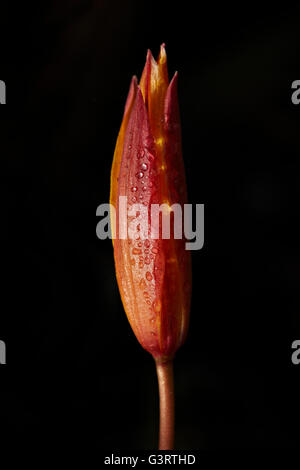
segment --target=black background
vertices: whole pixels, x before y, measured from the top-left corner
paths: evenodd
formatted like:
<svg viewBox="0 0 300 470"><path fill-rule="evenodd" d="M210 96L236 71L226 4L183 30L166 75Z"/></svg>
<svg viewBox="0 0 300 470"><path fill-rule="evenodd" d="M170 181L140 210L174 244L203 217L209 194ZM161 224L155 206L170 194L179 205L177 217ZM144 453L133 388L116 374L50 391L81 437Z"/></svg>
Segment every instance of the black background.
<svg viewBox="0 0 300 470"><path fill-rule="evenodd" d="M49 442L54 450L60 443L87 443L103 450L157 448L158 404L154 361L137 343L124 313L116 285L111 240L101 241L96 238L96 207L108 201L112 155L132 74L141 75L148 47L156 57L161 43L166 42L170 77L178 69L184 155L190 203L205 203L205 244L201 251L193 252L193 293L190 330L186 344L177 354L175 366L177 409L176 449L218 449L297 448L300 436L299 377L300 367L291 363L291 343L300 337L299 302L299 236L300 108L291 103L291 83L300 77L300 10L286 6L268 8L243 2L237 7L201 4L198 10L193 2L170 2L55 0L32 4L2 4L0 77L7 85L7 105L1 107L1 209L2 229L0 337L7 345L7 366L0 366L1 429L8 438Z"/></svg>

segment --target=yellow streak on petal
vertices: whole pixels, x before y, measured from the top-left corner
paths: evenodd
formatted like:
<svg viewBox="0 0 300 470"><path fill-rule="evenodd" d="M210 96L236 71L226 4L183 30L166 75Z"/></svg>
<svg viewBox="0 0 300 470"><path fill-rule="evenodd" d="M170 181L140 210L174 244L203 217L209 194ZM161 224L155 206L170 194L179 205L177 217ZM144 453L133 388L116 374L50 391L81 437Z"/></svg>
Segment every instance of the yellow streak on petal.
<svg viewBox="0 0 300 470"><path fill-rule="evenodd" d="M139 85L142 93L145 104L147 105L148 99L149 84L151 69L151 61L153 58L150 50L148 48L147 54L146 61L142 74Z"/></svg>
<svg viewBox="0 0 300 470"><path fill-rule="evenodd" d="M149 84L148 103L150 126L155 139L163 143L163 131L164 109L164 103L169 81L168 80L168 76L166 54L164 48L162 47L157 63L152 57L151 64L151 72ZM159 143L158 145L163 145Z"/></svg>
<svg viewBox="0 0 300 470"><path fill-rule="evenodd" d="M114 153L112 166L111 173L110 196L110 204L117 208L117 200L118 180L120 167L123 151L123 147L125 135L130 114L135 97L136 93L136 78L134 77L131 83L129 93L126 104L123 118L119 132ZM111 226L112 240L113 244L116 230L114 223L113 217L111 217Z"/></svg>
<svg viewBox="0 0 300 470"><path fill-rule="evenodd" d="M162 145L163 147L164 141L163 137L158 137L157 139L156 137L155 143L156 145L161 147Z"/></svg>

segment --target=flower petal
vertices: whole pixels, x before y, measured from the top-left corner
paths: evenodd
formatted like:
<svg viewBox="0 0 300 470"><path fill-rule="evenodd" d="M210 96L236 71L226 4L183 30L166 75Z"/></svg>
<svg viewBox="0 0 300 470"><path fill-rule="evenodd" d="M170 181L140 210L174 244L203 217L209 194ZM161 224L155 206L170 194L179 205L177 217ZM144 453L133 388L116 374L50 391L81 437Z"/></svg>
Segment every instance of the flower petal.
<svg viewBox="0 0 300 470"><path fill-rule="evenodd" d="M118 179L123 150L125 134L130 114L136 94L137 86L137 79L134 75L131 81L129 92L125 106L123 117L120 129L118 136L113 158L111 173L110 198L110 204L116 207ZM111 218L111 222L112 240L114 244L115 230L113 218Z"/></svg>

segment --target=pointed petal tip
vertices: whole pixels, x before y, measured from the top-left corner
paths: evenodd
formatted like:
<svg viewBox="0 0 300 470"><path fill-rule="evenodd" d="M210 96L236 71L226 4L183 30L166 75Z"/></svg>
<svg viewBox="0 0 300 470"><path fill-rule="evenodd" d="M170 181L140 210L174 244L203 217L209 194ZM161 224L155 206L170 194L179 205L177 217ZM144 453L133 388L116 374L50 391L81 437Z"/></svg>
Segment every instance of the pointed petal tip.
<svg viewBox="0 0 300 470"><path fill-rule="evenodd" d="M157 62L160 64L162 64L166 62L167 60L167 56L165 48L165 43L162 43L160 47L160 51L159 53Z"/></svg>
<svg viewBox="0 0 300 470"><path fill-rule="evenodd" d="M129 91L129 95L130 95L135 92L137 87L138 81L136 75L133 75L130 82Z"/></svg>
<svg viewBox="0 0 300 470"><path fill-rule="evenodd" d="M136 75L133 75L131 79L130 85L130 89L129 94L135 92L138 84L138 80Z"/></svg>
<svg viewBox="0 0 300 470"><path fill-rule="evenodd" d="M133 102L137 87L137 77L134 75L131 80L129 90L126 101L124 110L123 119L124 119L128 112Z"/></svg>
<svg viewBox="0 0 300 470"><path fill-rule="evenodd" d="M178 71L175 71L175 72L170 82L169 87L173 87L177 85L178 79Z"/></svg>
<svg viewBox="0 0 300 470"><path fill-rule="evenodd" d="M147 52L146 59L146 63L152 62L151 61L153 58L154 60L152 53L150 49L148 49Z"/></svg>
<svg viewBox="0 0 300 470"><path fill-rule="evenodd" d="M171 81L170 82L166 93L165 102L165 106L164 110L166 115L169 116L177 102L178 84L178 72L176 71L173 76Z"/></svg>

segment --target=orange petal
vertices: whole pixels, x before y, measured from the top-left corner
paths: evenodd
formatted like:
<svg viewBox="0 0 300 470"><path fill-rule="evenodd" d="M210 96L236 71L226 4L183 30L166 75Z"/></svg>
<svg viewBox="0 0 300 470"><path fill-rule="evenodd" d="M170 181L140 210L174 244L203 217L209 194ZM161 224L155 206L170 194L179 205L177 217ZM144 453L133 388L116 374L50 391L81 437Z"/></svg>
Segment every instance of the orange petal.
<svg viewBox="0 0 300 470"><path fill-rule="evenodd" d="M143 347L153 354L158 354L159 349L156 319L152 307L157 295L157 287L154 275L154 263L150 256L146 257L144 250L150 250L155 246L152 240L146 249L145 241L138 241L127 238L123 239L116 238L114 244L114 252L116 273L120 292L125 311L132 328L137 338ZM143 203L146 212L145 216L148 220L148 212L153 188L148 185L145 192L141 183L142 179L140 176L141 170L150 175L152 170L154 160L153 156L154 146L150 130L147 112L141 91L138 86L136 95L129 119L124 141L124 149L119 172L117 210L117 232L119 236L119 229L124 223L125 218L127 222L127 211L121 211L119 196L127 196L129 207L138 202Z"/></svg>
<svg viewBox="0 0 300 470"><path fill-rule="evenodd" d="M116 207L118 179L123 150L124 139L129 117L136 94L137 86L137 79L134 75L131 82L129 91L125 107L122 121L118 136L113 158L111 173L110 198L110 204ZM112 240L114 244L115 230L113 218L111 220Z"/></svg>

